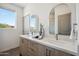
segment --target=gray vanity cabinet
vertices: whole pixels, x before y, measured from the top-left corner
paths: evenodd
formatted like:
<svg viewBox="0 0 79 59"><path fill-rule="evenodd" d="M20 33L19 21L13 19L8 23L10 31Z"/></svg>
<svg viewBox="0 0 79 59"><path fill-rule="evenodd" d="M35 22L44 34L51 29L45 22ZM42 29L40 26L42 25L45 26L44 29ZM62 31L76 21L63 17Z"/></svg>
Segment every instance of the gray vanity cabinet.
<svg viewBox="0 0 79 59"><path fill-rule="evenodd" d="M73 56L73 55L62 51L55 49L46 49L46 55L49 56Z"/></svg>
<svg viewBox="0 0 79 59"><path fill-rule="evenodd" d="M28 44L27 40L23 39L21 39L20 44L20 54L24 56L27 54L27 45L28 47L27 43Z"/></svg>
<svg viewBox="0 0 79 59"><path fill-rule="evenodd" d="M73 56L73 55L62 51L58 50L55 49L55 56Z"/></svg>
<svg viewBox="0 0 79 59"><path fill-rule="evenodd" d="M45 49L44 46L41 45L35 42L25 39L22 38L21 40L22 42L20 44L20 51L21 55L26 56L43 56L47 53L45 53Z"/></svg>
<svg viewBox="0 0 79 59"><path fill-rule="evenodd" d="M54 56L55 54L55 49L50 50L49 48L46 48L46 56Z"/></svg>
<svg viewBox="0 0 79 59"><path fill-rule="evenodd" d="M21 38L20 45L20 51L21 55L26 56L72 56L72 54L67 53L56 49L45 46L40 44L27 39Z"/></svg>

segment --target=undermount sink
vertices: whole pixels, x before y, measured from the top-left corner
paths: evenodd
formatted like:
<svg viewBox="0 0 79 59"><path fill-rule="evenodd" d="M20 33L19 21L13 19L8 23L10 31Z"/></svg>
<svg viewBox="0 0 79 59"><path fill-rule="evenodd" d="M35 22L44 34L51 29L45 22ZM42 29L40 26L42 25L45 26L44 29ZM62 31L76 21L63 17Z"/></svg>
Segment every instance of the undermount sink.
<svg viewBox="0 0 79 59"><path fill-rule="evenodd" d="M31 37L33 37L33 38L37 39L41 40L39 39L43 39L43 36L36 35Z"/></svg>
<svg viewBox="0 0 79 59"><path fill-rule="evenodd" d="M39 37L39 35L37 34L31 35L33 34L29 34L30 37L38 39Z"/></svg>
<svg viewBox="0 0 79 59"><path fill-rule="evenodd" d="M35 36L32 38L37 38L38 40L39 36Z"/></svg>

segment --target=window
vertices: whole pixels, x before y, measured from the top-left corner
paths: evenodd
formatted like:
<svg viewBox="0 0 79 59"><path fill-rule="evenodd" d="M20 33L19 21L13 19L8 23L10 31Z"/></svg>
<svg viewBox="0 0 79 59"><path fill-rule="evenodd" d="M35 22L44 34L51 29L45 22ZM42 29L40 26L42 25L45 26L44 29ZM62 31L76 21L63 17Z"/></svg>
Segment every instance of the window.
<svg viewBox="0 0 79 59"><path fill-rule="evenodd" d="M0 28L15 28L16 17L16 13L13 11L7 9L1 8L0 9Z"/></svg>

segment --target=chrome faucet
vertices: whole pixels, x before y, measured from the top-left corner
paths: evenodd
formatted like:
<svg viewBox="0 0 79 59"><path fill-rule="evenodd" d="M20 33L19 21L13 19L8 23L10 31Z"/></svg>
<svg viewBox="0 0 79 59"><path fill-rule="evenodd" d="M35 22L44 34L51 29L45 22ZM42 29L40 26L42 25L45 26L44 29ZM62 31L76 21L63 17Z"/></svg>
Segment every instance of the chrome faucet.
<svg viewBox="0 0 79 59"><path fill-rule="evenodd" d="M76 28L77 24L75 24L77 23L73 24L73 31L76 41L77 39L78 33L77 30L77 26Z"/></svg>
<svg viewBox="0 0 79 59"><path fill-rule="evenodd" d="M56 40L58 40L58 34L56 34Z"/></svg>
<svg viewBox="0 0 79 59"><path fill-rule="evenodd" d="M43 26L44 25L40 24L40 30L39 35L39 39L42 39L43 38L45 33L44 30Z"/></svg>

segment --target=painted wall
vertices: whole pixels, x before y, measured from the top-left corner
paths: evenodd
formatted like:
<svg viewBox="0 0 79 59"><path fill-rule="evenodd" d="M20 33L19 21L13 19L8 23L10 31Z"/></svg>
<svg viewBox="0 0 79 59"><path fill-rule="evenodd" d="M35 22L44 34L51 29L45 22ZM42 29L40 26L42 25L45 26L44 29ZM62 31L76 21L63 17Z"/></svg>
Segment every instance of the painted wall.
<svg viewBox="0 0 79 59"><path fill-rule="evenodd" d="M24 9L24 15L27 15L28 13L38 15L39 17L39 22L42 23L45 29L45 31L48 35L49 33L49 13L54 6L58 4L54 4L48 3L44 4L40 3L42 4L39 3L37 4L28 4Z"/></svg>
<svg viewBox="0 0 79 59"><path fill-rule="evenodd" d="M17 15L16 24L16 28L12 29L0 29L0 51L4 51L10 49L15 48L19 46L19 35L22 34L22 19L23 13L23 9L17 6L10 4L0 4L0 7L2 7L13 10L14 11L16 11Z"/></svg>
<svg viewBox="0 0 79 59"><path fill-rule="evenodd" d="M78 18L76 18L78 26L77 25L78 35L78 46L79 44L79 3L77 3L76 6L76 17Z"/></svg>
<svg viewBox="0 0 79 59"><path fill-rule="evenodd" d="M76 6L76 17L78 18L76 18L78 26L77 25L78 35L78 44L79 42L79 3L77 3Z"/></svg>
<svg viewBox="0 0 79 59"><path fill-rule="evenodd" d="M42 23L45 29L45 34L48 35L49 35L49 14L52 8L53 8L57 5L59 4L55 3L40 3L36 4L34 3L30 3L32 4L27 4L27 5L24 9L24 16L30 13L31 14L35 14L39 16L39 20L41 24ZM75 4L68 4L69 8L70 7L72 13L71 20L72 18L72 23L74 23L76 18L75 15L76 15L75 12L76 14L75 10L76 6Z"/></svg>
<svg viewBox="0 0 79 59"><path fill-rule="evenodd" d="M76 18L78 26L77 25L78 34L78 38L77 36L78 41L77 39L78 47L78 57L79 55L79 3L77 3L76 6L76 17L78 18Z"/></svg>

